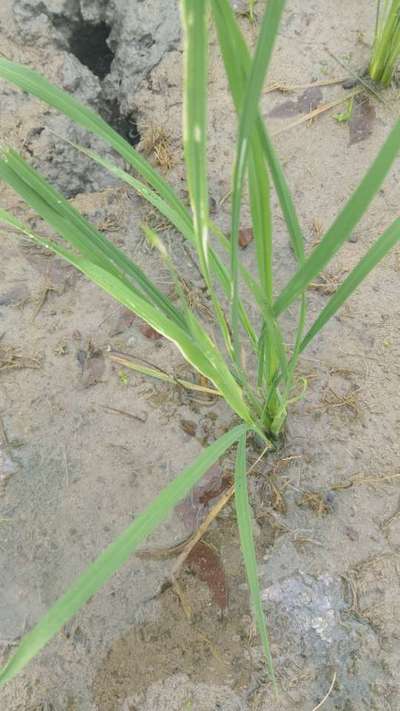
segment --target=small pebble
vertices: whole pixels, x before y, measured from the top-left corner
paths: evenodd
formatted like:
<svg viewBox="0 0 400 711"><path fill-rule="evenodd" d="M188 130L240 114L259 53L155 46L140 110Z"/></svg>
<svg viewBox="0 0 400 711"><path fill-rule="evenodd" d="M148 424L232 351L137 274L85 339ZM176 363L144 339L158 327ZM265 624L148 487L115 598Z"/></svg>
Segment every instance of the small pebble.
<svg viewBox="0 0 400 711"><path fill-rule="evenodd" d="M344 89L351 89L355 87L358 83L358 79L354 78L350 78L346 80L342 83L343 90Z"/></svg>

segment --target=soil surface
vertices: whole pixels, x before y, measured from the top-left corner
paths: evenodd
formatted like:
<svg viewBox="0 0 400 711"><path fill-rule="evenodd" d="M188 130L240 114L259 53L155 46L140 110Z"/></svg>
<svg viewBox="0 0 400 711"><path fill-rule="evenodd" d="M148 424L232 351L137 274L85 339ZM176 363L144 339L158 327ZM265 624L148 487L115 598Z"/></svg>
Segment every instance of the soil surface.
<svg viewBox="0 0 400 711"><path fill-rule="evenodd" d="M249 480L260 577L279 689L275 699L251 616L233 506L227 505L179 576L179 588L164 588L175 558L134 556L17 678L0 691L0 708L9 711L268 711L314 710L323 701L325 711L393 710L400 708L400 618L399 319L400 249L394 249L301 358L298 375L307 380L306 395L291 408L284 446L256 465ZM0 662L5 662L20 639L96 555L210 442L231 424L233 415L224 405L135 373L113 359L113 351L143 358L177 376L193 377L176 350L68 266L1 227L0 302ZM368 60L374 23L374 3L288 0L261 105L291 187L310 251L356 186L400 112L399 91L393 86L378 97L365 93L354 96L351 119L345 117L353 90L341 86L352 75L337 59L361 74ZM177 4L171 0L138 2L87 0L2 0L0 11L1 54L35 68L101 112L164 173L183 196L185 188L181 138L181 50ZM140 225L145 220L157 227L174 255L195 307L207 320L208 305L186 244L129 190L80 157L54 133L111 153L46 106L0 81L1 142L13 145L57 185L89 219L132 256L166 292L174 288L169 275L146 244ZM216 222L228 228L230 180L236 125L214 34L210 46L210 194ZM398 213L400 166L398 160L364 219L309 294L309 318L314 317L347 272ZM233 459L231 452L146 544L146 548L177 546L191 533L230 481ZM295 266L282 217L274 199L276 290L285 283ZM1 205L35 225L35 219L11 190L1 186ZM263 2L257 2L255 24L243 15L239 19L248 41L254 46ZM346 101L304 122L305 113L345 97ZM254 244L241 252L245 263L254 267ZM243 228L249 227L248 208L243 208ZM249 462L255 462L259 452L249 449ZM246 3L233 2L239 15Z"/></svg>

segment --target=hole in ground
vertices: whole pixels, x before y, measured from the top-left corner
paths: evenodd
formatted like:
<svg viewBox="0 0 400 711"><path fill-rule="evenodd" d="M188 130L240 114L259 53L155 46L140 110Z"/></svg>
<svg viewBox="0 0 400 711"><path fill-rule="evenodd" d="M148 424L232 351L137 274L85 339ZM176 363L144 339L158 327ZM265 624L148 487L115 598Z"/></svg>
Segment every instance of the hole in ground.
<svg viewBox="0 0 400 711"><path fill-rule="evenodd" d="M120 108L119 103L116 99L112 101L104 101L100 112L105 121L111 125L117 133L118 133L132 146L136 146L139 142L141 137L137 125L136 120L133 114L125 116L120 113Z"/></svg>
<svg viewBox="0 0 400 711"><path fill-rule="evenodd" d="M68 29L68 46L71 53L102 81L110 72L112 62L114 58L114 53L106 43L112 28L104 21L93 23L87 22L81 18L79 22L72 22ZM137 127L136 119L133 114L123 115L120 110L118 99L111 100L105 99L103 95L100 99L99 113L130 145L135 146L139 143L141 137ZM62 22L60 18L53 18L53 23L56 28L65 27L65 21Z"/></svg>
<svg viewBox="0 0 400 711"><path fill-rule="evenodd" d="M90 69L102 81L110 72L114 54L106 42L112 28L103 21L96 24L85 22L82 18L79 23L73 26L68 42L70 51L79 61ZM100 112L102 116L130 145L135 146L140 142L140 136L135 119L132 114L125 116L121 114L118 100L105 100L101 102Z"/></svg>
<svg viewBox="0 0 400 711"><path fill-rule="evenodd" d="M69 39L69 47L71 52L80 62L86 66L97 76L101 79L104 79L110 71L114 55L107 42L111 29L104 21L97 24L93 24L82 20L79 24L75 25Z"/></svg>

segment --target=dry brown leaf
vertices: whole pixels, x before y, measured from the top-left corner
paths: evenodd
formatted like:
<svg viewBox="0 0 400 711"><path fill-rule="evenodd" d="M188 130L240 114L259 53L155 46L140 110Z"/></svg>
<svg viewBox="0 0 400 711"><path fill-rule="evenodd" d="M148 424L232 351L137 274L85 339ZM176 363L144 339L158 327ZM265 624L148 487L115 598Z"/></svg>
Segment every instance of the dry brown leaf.
<svg viewBox="0 0 400 711"><path fill-rule="evenodd" d="M200 540L189 554L187 558L187 564L193 572L202 581L206 583L215 602L221 610L227 609L228 603L228 594L225 574L221 558L216 551L204 542Z"/></svg>
<svg viewBox="0 0 400 711"><path fill-rule="evenodd" d="M210 503L227 489L231 482L229 475L224 475L219 464L214 464L202 479L201 484L193 488L189 495L176 507L176 511L181 515L186 526L192 530L196 528L201 520L207 513L210 507Z"/></svg>
<svg viewBox="0 0 400 711"><path fill-rule="evenodd" d="M158 340L162 338L162 334L161 334L149 325L146 323L142 323L139 327L139 329L143 336L150 340Z"/></svg>
<svg viewBox="0 0 400 711"><path fill-rule="evenodd" d="M82 367L82 379L85 387L89 387L94 385L100 381L105 369L105 359L102 351L96 348L93 342L89 341L87 351L80 350L77 357Z"/></svg>
<svg viewBox="0 0 400 711"><path fill-rule="evenodd" d="M246 248L250 243L253 239L253 231L251 227L247 228L243 228L239 230L239 244L242 249Z"/></svg>
<svg viewBox="0 0 400 711"><path fill-rule="evenodd" d="M185 419L181 419L180 422L180 426L183 431L190 436L194 437L196 435L197 429L197 425L195 421Z"/></svg>

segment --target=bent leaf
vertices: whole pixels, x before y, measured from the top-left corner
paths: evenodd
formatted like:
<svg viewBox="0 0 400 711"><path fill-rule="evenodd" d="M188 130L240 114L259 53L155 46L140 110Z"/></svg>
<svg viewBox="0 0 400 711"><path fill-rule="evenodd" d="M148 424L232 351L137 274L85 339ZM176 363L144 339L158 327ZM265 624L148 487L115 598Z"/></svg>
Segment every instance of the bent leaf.
<svg viewBox="0 0 400 711"><path fill-rule="evenodd" d="M400 239L400 217L381 235L339 287L329 301L305 336L301 344L301 351L303 351L309 343L344 303L370 272L386 255L395 245Z"/></svg>
<svg viewBox="0 0 400 711"><path fill-rule="evenodd" d="M400 149L400 122L398 120L363 179L318 245L282 291L274 305L274 314L277 316L287 309L297 296L303 292L311 281L323 270L342 245L362 217L390 169Z"/></svg>
<svg viewBox="0 0 400 711"><path fill-rule="evenodd" d="M241 389L230 372L223 358L214 344L192 314L191 326L196 325L196 334L199 340L198 344L178 325L164 315L161 311L150 304L121 280L113 274L87 259L77 255L61 246L53 240L44 238L34 233L26 226L2 210L0 214L2 221L19 230L35 241L65 259L123 305L130 309L168 339L174 342L185 358L194 368L211 380L235 412L246 422L251 425L253 421L247 406L244 401Z"/></svg>
<svg viewBox="0 0 400 711"><path fill-rule="evenodd" d="M246 426L240 425L222 436L201 453L194 463L188 467L165 488L143 513L138 516L113 543L109 545L40 620L36 626L23 638L16 651L6 665L0 672L0 686L9 681L27 665L30 661L107 581L127 560L145 538L159 525L163 522L178 502L182 500L205 473L246 430Z"/></svg>
<svg viewBox="0 0 400 711"><path fill-rule="evenodd" d="M176 195L171 187L143 156L139 153L95 112L61 89L53 85L37 72L26 67L12 62L0 56L0 77L18 86L24 91L30 93L67 116L73 121L102 139L109 145L151 185L171 206L181 213L182 217L190 222L191 218L186 208Z"/></svg>

